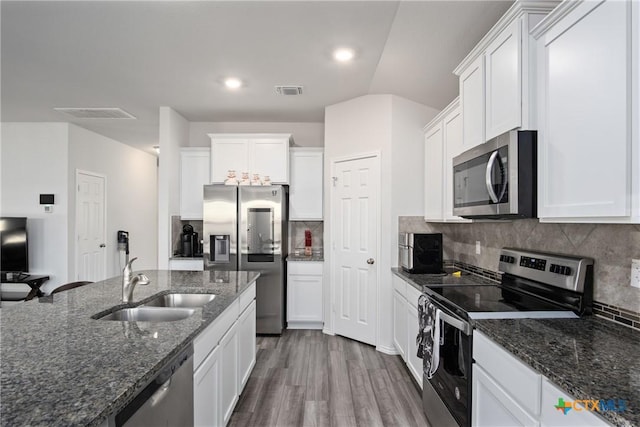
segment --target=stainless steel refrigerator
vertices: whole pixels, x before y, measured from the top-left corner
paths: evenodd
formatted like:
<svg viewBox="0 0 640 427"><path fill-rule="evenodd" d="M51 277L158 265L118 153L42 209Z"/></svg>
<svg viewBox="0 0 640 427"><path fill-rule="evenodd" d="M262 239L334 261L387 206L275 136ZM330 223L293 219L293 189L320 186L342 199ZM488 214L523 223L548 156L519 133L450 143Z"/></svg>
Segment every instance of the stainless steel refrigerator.
<svg viewBox="0 0 640 427"><path fill-rule="evenodd" d="M204 203L203 254L205 270L231 271L235 270L258 271L262 274L257 281L256 292L257 334L281 334L285 326L285 301L286 265L285 260L288 253L288 186L241 186L207 185L204 188Z"/></svg>

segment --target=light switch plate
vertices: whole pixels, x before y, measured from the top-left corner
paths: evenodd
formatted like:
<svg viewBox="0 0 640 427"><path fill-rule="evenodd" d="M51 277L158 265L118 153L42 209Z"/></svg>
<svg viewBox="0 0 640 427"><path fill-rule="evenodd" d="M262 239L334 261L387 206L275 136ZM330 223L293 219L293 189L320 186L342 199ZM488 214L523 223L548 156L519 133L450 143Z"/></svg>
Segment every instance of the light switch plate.
<svg viewBox="0 0 640 427"><path fill-rule="evenodd" d="M480 241L476 241L476 247L475 249L476 255L480 255L481 253L481 243Z"/></svg>

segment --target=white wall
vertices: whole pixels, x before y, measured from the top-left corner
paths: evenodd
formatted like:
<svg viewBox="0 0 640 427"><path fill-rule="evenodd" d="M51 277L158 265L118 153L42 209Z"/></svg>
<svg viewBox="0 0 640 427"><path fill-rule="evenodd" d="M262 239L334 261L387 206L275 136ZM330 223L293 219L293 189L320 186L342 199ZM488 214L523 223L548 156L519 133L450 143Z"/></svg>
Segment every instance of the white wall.
<svg viewBox="0 0 640 427"><path fill-rule="evenodd" d="M407 216L406 212L413 212L411 216L424 216L424 135L422 130L425 125L438 114L439 110L393 95L392 100L392 116L391 157L389 166L391 173L391 182L388 207L390 222L383 229L383 234L389 239L382 248L388 250L389 266L381 276L385 283L391 284L392 276L389 268L398 266L398 216ZM391 285L381 287L380 304L381 313L380 330L381 344L386 347L393 347L392 312L393 290Z"/></svg>
<svg viewBox="0 0 640 427"><path fill-rule="evenodd" d="M160 149L158 179L158 269L168 269L171 252L171 216L180 214L180 146L188 146L189 136L189 122L174 110L169 107L159 107L159 143Z"/></svg>
<svg viewBox="0 0 640 427"><path fill-rule="evenodd" d="M51 278L42 289L47 289L68 282L68 231L67 221L68 207L68 186L67 181L68 159L68 125L64 123L2 123L2 162L1 175L2 199L0 216L22 216L28 218L29 258L29 272L48 274ZM44 208L39 203L39 194L54 194L55 198L53 213L44 213Z"/></svg>
<svg viewBox="0 0 640 427"><path fill-rule="evenodd" d="M198 147L210 147L210 138L206 135L209 133L291 133L295 146L312 147L320 147L324 145L324 123L308 122L303 123L287 122L190 122L189 146Z"/></svg>
<svg viewBox="0 0 640 427"><path fill-rule="evenodd" d="M381 166L380 201L381 207L379 251L377 262L379 276L378 297L378 322L377 347L383 351L393 352L392 327L392 292L390 267L397 264L397 215L401 212L423 212L423 142L421 129L439 111L392 95L368 95L327 107L325 111L325 188L330 190L325 192L325 232L324 239L326 243L325 262L325 283L331 283L329 271L332 253L330 246L332 229L331 224L331 163L338 158L377 151L381 154ZM331 320L331 303L328 284L325 290L325 327L328 332L334 332Z"/></svg>
<svg viewBox="0 0 640 427"><path fill-rule="evenodd" d="M136 270L157 268L157 245L158 241L157 226L157 157L75 125L71 124L69 128L69 163L68 172L69 194L69 242L75 242L75 220L76 170L98 173L106 176L107 228L107 258L106 277L122 275L122 261L117 249L117 230L125 230L129 232L130 240L130 256L138 258L133 266ZM69 266L70 278L75 276L75 248L72 243L69 253Z"/></svg>

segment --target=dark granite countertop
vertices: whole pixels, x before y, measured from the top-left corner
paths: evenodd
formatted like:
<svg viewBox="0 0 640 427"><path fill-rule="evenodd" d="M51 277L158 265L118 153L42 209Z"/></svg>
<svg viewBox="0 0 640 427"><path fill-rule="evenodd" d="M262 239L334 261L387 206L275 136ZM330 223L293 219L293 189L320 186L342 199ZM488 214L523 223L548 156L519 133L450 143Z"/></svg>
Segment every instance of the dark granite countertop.
<svg viewBox="0 0 640 427"><path fill-rule="evenodd" d="M312 255L310 256L300 255L291 254L287 256L286 260L289 261L304 261L319 262L323 262L324 258L322 254L320 255Z"/></svg>
<svg viewBox="0 0 640 427"><path fill-rule="evenodd" d="M640 426L640 333L628 328L594 316L590 316L579 319L528 319L506 320L475 320L476 328L490 338L547 378L576 399L598 400L603 399L623 399L627 401L627 409L619 413L607 411L600 414L616 426Z"/></svg>
<svg viewBox="0 0 640 427"><path fill-rule="evenodd" d="M439 286L478 285L494 285L498 283L487 278L483 277L463 271L461 277L456 277L451 274L455 271L460 271L460 269L449 267L445 267L444 269L448 274L443 276L422 274L414 274L408 273L399 268L392 268L392 273L396 275L409 283L420 292L424 286L430 286L434 287Z"/></svg>
<svg viewBox="0 0 640 427"><path fill-rule="evenodd" d="M260 274L253 272L210 272L160 271L142 271L152 280L149 285L135 287L133 306L157 293L186 292L217 294L216 298L189 318L180 321L160 323L93 320L91 316L115 306L121 305L122 277L117 277L0 310L0 353L1 387L0 426L30 425L35 426L95 426L125 406L146 383L173 357L193 340L203 329L220 315Z"/></svg>

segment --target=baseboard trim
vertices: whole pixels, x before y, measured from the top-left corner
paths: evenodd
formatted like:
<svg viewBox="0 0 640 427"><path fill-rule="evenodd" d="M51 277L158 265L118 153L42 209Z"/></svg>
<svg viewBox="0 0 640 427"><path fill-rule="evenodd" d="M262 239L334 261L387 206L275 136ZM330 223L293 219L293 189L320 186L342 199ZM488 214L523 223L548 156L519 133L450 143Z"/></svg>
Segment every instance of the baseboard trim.
<svg viewBox="0 0 640 427"><path fill-rule="evenodd" d="M334 332L330 330L325 328L325 329L322 330L323 334L329 335L331 336L335 336L335 333Z"/></svg>
<svg viewBox="0 0 640 427"><path fill-rule="evenodd" d="M287 329L293 329L314 330L323 330L324 326L324 322L312 321L289 321L287 325Z"/></svg>
<svg viewBox="0 0 640 427"><path fill-rule="evenodd" d="M376 345L376 350L382 353L390 355L398 355L400 354L395 347L390 347L379 345L377 347Z"/></svg>

